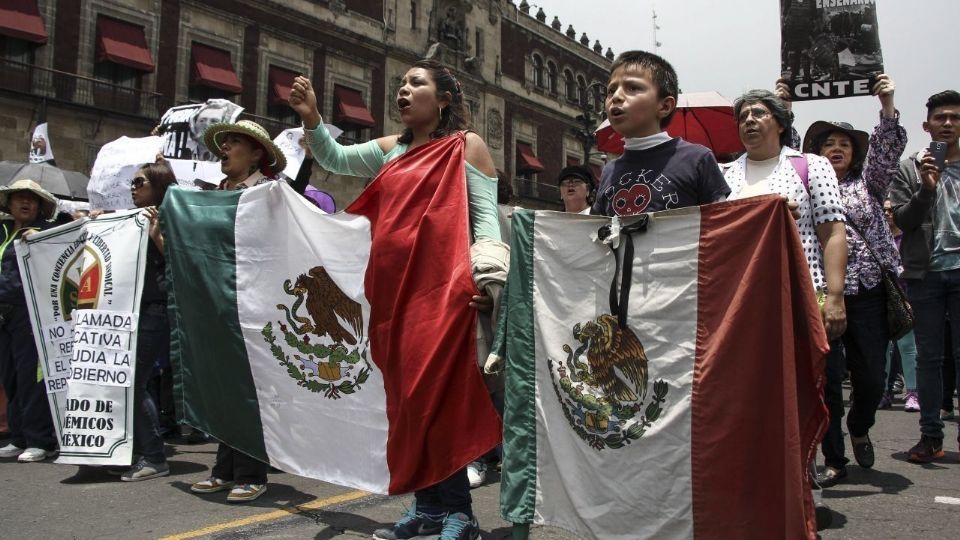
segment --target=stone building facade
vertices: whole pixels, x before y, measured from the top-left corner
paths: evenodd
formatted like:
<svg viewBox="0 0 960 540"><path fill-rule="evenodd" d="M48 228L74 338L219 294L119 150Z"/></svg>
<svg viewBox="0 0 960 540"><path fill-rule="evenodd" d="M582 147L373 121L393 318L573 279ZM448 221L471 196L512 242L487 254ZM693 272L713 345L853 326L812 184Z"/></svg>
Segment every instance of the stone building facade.
<svg viewBox="0 0 960 540"><path fill-rule="evenodd" d="M584 135L596 126L612 52L554 18L550 24L542 9L532 15L527 1L485 0L289 0L283 3L261 0L12 0L0 13L0 159L24 161L42 102L46 103L51 141L59 167L88 172L101 145L122 136L145 136L169 106L216 97L231 99L245 108L245 116L262 123L273 134L297 124L297 117L284 103L293 75L304 74L314 81L323 118L345 129L343 141L360 142L402 130L394 100L400 79L412 62L429 55L448 64L463 84L475 131L485 138L498 167L511 181L520 204L535 207L558 207L557 173L565 165L584 161ZM311 183L333 194L341 208L353 200L365 184L364 180L328 174L316 167ZM596 167L602 165L602 156L593 149L586 158Z"/></svg>

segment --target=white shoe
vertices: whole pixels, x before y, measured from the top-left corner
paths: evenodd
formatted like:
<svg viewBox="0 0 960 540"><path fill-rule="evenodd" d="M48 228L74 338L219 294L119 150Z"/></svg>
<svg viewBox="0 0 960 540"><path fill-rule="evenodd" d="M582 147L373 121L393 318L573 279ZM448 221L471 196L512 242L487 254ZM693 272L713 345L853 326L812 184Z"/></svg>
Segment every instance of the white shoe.
<svg viewBox="0 0 960 540"><path fill-rule="evenodd" d="M13 458L19 456L25 450L12 444L8 444L0 449L0 458Z"/></svg>
<svg viewBox="0 0 960 540"><path fill-rule="evenodd" d="M40 448L28 448L21 453L18 457L18 462L24 463L33 462L40 462L56 454L56 451L47 451Z"/></svg>
<svg viewBox="0 0 960 540"><path fill-rule="evenodd" d="M481 486L485 482L486 466L484 463L477 461L473 461L467 467L467 473L470 486L471 489Z"/></svg>

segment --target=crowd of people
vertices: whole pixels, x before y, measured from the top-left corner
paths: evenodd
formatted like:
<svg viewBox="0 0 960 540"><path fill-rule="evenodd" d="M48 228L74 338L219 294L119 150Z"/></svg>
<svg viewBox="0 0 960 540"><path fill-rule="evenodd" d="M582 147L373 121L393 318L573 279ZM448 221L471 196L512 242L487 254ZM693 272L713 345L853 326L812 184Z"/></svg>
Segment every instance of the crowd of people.
<svg viewBox="0 0 960 540"><path fill-rule="evenodd" d="M924 150L900 160L908 140L894 103L895 82L881 74L871 89L880 102L879 121L870 134L843 122L816 120L801 139L794 126L789 87L779 80L773 90L750 90L735 100L734 115L745 151L735 162L720 166L709 149L668 135L665 129L675 111L679 89L677 73L665 59L644 51L621 53L611 67L604 109L613 129L625 139L623 154L607 162L598 180L588 166L567 166L556 178L565 212L620 217L761 195L780 194L793 214L830 344L826 365L824 400L830 412L829 428L821 445L825 465L816 480L825 488L845 480L848 465L843 422L844 413L853 457L859 467L874 467L874 450L870 435L878 408L890 408L897 391L905 391L905 411L919 412L920 439L906 451L910 462L925 463L944 457L944 419L952 416L960 338L960 93L948 89L929 97L924 131L946 147L945 160ZM402 191L416 171L386 165L419 148L442 143L460 149L464 166L472 242L502 245L503 185L482 137L471 131L461 83L450 70L432 59L415 62L403 77L396 98L404 132L351 146L341 145L326 131L309 78L296 77L288 103L301 118L312 158L325 171L368 178ZM22 181L0 189L0 210L7 212L0 252L0 369L8 406L10 437L0 457L39 462L55 454L57 445L43 384L37 380L37 357L12 242L49 226L57 201L33 181ZM150 217L150 242L139 327L134 423L136 463L119 472L126 482L168 475L155 391L148 391L169 350L163 236L158 225L158 207L175 179L171 168L162 161L142 166L131 180L132 200ZM479 537L479 525L472 511L470 488L483 483L483 472L499 455L493 451L437 485L415 492L415 503L397 523L375 531L374 538L392 540L434 534L451 539ZM275 180L286 159L261 126L249 121L211 125L202 135L207 146L221 161L221 190L240 190ZM261 496L267 488L268 465L220 443L210 476L190 486L198 495L226 491L230 502L248 502ZM888 334L891 275L905 291L914 317L913 330L903 335ZM496 288L487 288L469 301L481 316L495 312ZM849 378L851 389L849 413L844 404L842 385ZM502 403L502 390L491 387L493 401Z"/></svg>

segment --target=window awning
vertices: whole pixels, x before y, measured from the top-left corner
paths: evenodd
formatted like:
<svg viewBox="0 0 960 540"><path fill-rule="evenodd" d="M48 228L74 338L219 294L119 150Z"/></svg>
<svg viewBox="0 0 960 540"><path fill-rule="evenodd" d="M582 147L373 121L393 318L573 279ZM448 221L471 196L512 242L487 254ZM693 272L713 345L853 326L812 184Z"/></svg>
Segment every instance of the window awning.
<svg viewBox="0 0 960 540"><path fill-rule="evenodd" d="M334 93L336 108L334 115L335 122L347 123L369 128L375 126L375 121L363 101L362 95L359 91L349 88L336 85L334 88Z"/></svg>
<svg viewBox="0 0 960 540"><path fill-rule="evenodd" d="M270 100L273 104L284 105L288 103L289 98L294 80L298 73L274 66L270 66L269 71L269 76Z"/></svg>
<svg viewBox="0 0 960 540"><path fill-rule="evenodd" d="M534 153L530 145L522 142L516 142L517 160L517 170L520 172L542 172L544 168L543 164Z"/></svg>
<svg viewBox="0 0 960 540"><path fill-rule="evenodd" d="M143 27L123 21L99 15L97 19L97 61L108 61L146 72L151 72L155 71L155 65L147 44Z"/></svg>
<svg viewBox="0 0 960 540"><path fill-rule="evenodd" d="M567 167L571 166L575 166L580 165L580 159L579 159L575 157L569 157L568 155L566 162Z"/></svg>
<svg viewBox="0 0 960 540"><path fill-rule="evenodd" d="M192 83L219 89L235 94L242 92L242 85L232 65L229 52L194 42L191 49L193 66Z"/></svg>
<svg viewBox="0 0 960 540"><path fill-rule="evenodd" d="M40 16L36 0L7 0L0 4L0 34L44 45L48 40L48 35L42 17Z"/></svg>

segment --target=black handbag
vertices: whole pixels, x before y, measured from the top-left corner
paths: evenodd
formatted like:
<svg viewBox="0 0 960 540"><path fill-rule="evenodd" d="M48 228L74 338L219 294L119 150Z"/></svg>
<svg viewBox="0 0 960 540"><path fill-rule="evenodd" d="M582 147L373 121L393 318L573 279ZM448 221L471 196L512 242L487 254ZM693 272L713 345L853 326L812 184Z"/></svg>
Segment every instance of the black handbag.
<svg viewBox="0 0 960 540"><path fill-rule="evenodd" d="M855 225L848 221L847 225L861 237L867 250L880 269L882 282L886 293L887 321L888 337L893 340L898 340L910 332L914 325L914 314L903 289L898 282L897 277L891 269L885 268L870 246L866 239Z"/></svg>

